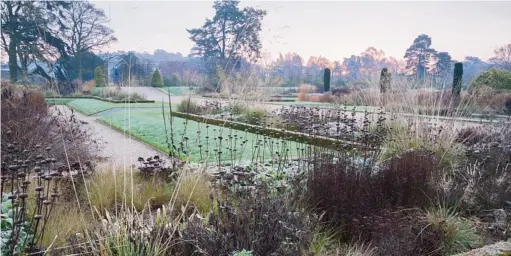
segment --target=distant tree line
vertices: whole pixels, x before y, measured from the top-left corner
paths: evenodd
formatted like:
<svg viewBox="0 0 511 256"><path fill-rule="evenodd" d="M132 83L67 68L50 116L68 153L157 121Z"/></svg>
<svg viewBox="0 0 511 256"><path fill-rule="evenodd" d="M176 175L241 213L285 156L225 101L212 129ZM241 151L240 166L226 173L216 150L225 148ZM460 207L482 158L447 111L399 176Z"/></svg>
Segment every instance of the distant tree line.
<svg viewBox="0 0 511 256"><path fill-rule="evenodd" d="M118 52L96 53L105 46L117 40L113 31L107 25L108 20L104 12L88 1L2 1L1 42L2 50L8 58L9 77L12 82L26 82L32 74L50 81L65 82L94 80L104 84L183 86L197 86L210 85L218 90L220 74L230 76L236 74L255 75L267 78L278 77L282 86L298 86L303 82L322 88L325 77L325 69L329 69L331 87L341 87L352 85L364 86L365 81L379 80L381 71L384 67L394 77L403 77L420 81L432 81L441 86L451 79L455 62L462 62L464 67L464 82L471 81L480 73L493 67L511 71L511 43L495 49L495 56L487 62L469 55L463 60L454 61L448 52L434 50L430 35L422 34L415 38L401 60L391 57L374 47L369 47L360 54L333 61L321 56L311 56L306 62L299 54L291 52L279 54L276 60L271 59L271 55L263 52L260 35L262 21L267 14L265 10L249 7L239 8L239 1L222 1L213 2L214 16L206 19L202 27L187 29L194 46L188 56L159 49L152 53ZM96 79L101 74L105 79Z"/></svg>

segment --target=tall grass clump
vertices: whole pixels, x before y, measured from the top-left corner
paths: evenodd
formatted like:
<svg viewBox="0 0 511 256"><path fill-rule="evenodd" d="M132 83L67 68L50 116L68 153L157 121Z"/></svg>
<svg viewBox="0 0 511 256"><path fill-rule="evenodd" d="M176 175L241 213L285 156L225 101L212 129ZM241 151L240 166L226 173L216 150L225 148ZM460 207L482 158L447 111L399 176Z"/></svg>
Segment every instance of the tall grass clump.
<svg viewBox="0 0 511 256"><path fill-rule="evenodd" d="M108 211L113 211L121 207L125 207L132 208L137 211L142 211L145 209L153 209L168 203L171 199L171 193L170 189L166 183L153 177L148 179L143 177L140 173L131 174L129 170L127 171L106 165L101 165L96 172L90 179L86 181L86 185L82 192L82 197L85 202L90 202L90 206L102 214Z"/></svg>

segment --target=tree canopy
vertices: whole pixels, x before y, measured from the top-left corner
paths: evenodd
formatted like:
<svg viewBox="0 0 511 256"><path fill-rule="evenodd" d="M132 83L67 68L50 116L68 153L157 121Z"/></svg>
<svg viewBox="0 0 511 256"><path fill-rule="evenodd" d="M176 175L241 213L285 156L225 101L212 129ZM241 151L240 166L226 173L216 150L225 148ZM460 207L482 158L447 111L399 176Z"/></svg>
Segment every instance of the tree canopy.
<svg viewBox="0 0 511 256"><path fill-rule="evenodd" d="M406 68L409 72L410 75L415 75L419 80L423 80L426 74L430 67L429 65L432 57L435 56L436 52L431 46L432 42L431 37L425 34L421 34L414 40L412 45L406 50L404 57L406 61Z"/></svg>
<svg viewBox="0 0 511 256"><path fill-rule="evenodd" d="M153 73L152 72L151 81L151 86L156 87L162 87L164 83L161 75L158 69L155 69Z"/></svg>
<svg viewBox="0 0 511 256"><path fill-rule="evenodd" d="M214 1L215 16L211 19L207 19L202 27L187 30L190 35L190 39L195 43L191 55L200 57L211 65L214 70L218 64L224 69L236 67L240 60L244 58L254 61L260 58L260 52L262 45L260 38L261 24L263 19L266 14L266 11L250 7L246 7L242 9L238 8L239 0L229 1Z"/></svg>

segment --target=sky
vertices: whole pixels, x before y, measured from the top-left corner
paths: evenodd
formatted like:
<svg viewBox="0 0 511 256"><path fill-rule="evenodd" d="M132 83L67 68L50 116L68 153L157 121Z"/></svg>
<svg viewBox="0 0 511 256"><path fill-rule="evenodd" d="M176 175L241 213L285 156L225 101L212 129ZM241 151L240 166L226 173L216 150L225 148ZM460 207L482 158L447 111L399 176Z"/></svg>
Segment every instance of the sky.
<svg viewBox="0 0 511 256"><path fill-rule="evenodd" d="M485 60L491 58L496 47L511 43L511 1L503 2L421 2L309 1L253 1L241 1L240 7L249 6L265 9L268 13L263 22L261 34L264 52L269 52L273 58L277 58L279 52L297 52L305 61L311 56L322 56L332 60L341 60L352 55L358 55L370 46L383 50L387 55L401 59L407 49L418 35L424 33L432 37L432 47L438 51L448 51L455 60L462 60L466 56L476 56ZM109 24L119 41L102 51L132 50L152 52L157 49L163 49L169 52L179 52L186 56L193 46L186 29L201 27L206 18L214 16L213 1L95 1L94 4L105 11L110 20Z"/></svg>

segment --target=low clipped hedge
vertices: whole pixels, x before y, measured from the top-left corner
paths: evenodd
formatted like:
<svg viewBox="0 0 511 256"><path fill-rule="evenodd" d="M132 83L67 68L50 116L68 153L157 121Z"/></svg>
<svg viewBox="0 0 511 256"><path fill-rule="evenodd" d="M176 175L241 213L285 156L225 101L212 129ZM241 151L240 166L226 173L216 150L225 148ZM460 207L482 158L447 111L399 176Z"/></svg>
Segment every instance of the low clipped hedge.
<svg viewBox="0 0 511 256"><path fill-rule="evenodd" d="M138 100L122 101L104 98L99 97L95 96L62 96L58 97L46 97L46 100L49 101L58 101L58 99L94 99L112 103L153 103L156 101L152 100Z"/></svg>
<svg viewBox="0 0 511 256"><path fill-rule="evenodd" d="M311 136L307 134L282 129L270 128L254 125L226 120L217 119L191 114L171 111L172 116L208 124L231 128L235 130L244 131L251 133L286 140L293 141L310 145L336 150L346 150L363 147L363 145L356 142L340 140L319 136Z"/></svg>

